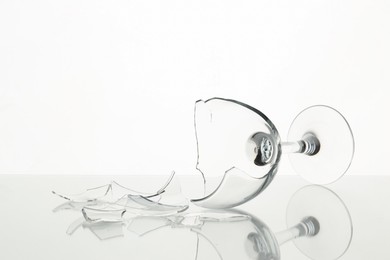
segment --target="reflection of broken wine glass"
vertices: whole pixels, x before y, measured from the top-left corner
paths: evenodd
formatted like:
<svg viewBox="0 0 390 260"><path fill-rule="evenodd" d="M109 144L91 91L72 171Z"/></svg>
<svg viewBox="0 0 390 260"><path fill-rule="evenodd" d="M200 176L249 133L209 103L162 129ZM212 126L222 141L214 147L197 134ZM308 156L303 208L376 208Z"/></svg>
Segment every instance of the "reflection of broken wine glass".
<svg viewBox="0 0 390 260"><path fill-rule="evenodd" d="M161 247L170 244L175 245L175 239L172 235L175 229L188 229L196 238L194 259L198 260L205 259L221 259L225 260L234 259L281 260L281 253L280 246L288 241L293 240L296 246L308 257L315 260L334 260L342 256L348 248L352 237L352 228L350 215L342 200L333 192L321 186L313 185L302 188L296 192L290 201L287 211L287 221L289 228L284 231L275 233L270 230L268 226L257 218L247 213L236 210L212 210L199 212L183 213L167 216L137 216L125 223L118 224L108 223L91 223L85 226L101 239L105 239L120 236L127 230L135 234L156 251ZM169 243L164 243L147 239L156 232L162 234L158 237L169 238Z"/></svg>
<svg viewBox="0 0 390 260"><path fill-rule="evenodd" d="M354 139L350 128L344 117L334 109L327 106L318 105L310 107L302 111L295 119L290 128L287 142L281 142L278 131L272 122L260 111L246 104L234 100L218 98L213 98L206 101L197 101L195 108L195 127L198 153L197 168L202 174L205 184L205 194L203 198L195 199L191 201L200 206L210 208L227 208L239 205L255 197L269 185L277 171L278 166L282 151L289 154L290 160L294 169L305 178L313 183L322 184L333 182L342 176L348 169L354 153Z"/></svg>
<svg viewBox="0 0 390 260"><path fill-rule="evenodd" d="M212 241L217 249L219 249L220 255L224 254L224 260L231 259L244 259L275 260L281 258L280 245L292 240L301 252L313 260L332 260L337 259L343 255L349 247L352 237L352 224L349 212L342 200L333 192L321 186L315 185L304 187L295 193L291 199L287 211L287 224L289 228L284 231L273 233L263 222L252 216L246 221L241 221L237 227L236 232L229 234L233 225L228 228L210 223L208 227L204 226L199 232ZM237 245L245 244L245 254L235 257L231 257L232 251L237 250ZM245 233L246 240L240 242L240 240L231 241L240 231ZM249 222L253 225L251 232L247 226Z"/></svg>

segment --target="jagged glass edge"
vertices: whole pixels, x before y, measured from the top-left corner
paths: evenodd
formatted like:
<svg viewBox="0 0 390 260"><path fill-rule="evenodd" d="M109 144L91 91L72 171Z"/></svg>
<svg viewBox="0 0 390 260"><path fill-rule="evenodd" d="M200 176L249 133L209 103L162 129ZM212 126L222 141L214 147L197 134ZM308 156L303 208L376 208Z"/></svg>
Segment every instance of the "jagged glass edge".
<svg viewBox="0 0 390 260"><path fill-rule="evenodd" d="M199 147L199 141L197 132L196 117L196 110L197 104L201 102L206 103L213 100L220 100L235 103L244 107L248 109L257 114L264 119L271 128L272 133L276 137L278 145L278 153L275 160L274 166L270 169L269 173L264 176L257 178L252 176L248 174L244 171L238 168L233 166L232 168L236 168L240 170L249 177L255 179L259 179L268 178L259 188L248 200L249 200L255 197L269 185L272 181L277 171L279 162L281 158L282 151L281 146L281 139L278 131L276 127L268 117L263 113L259 110L249 105L242 102L236 100L218 97L213 97L205 101L200 99L195 102L194 111L194 125L196 142L197 152L197 156L196 169L201 175L203 179L204 187L204 192L206 189L206 178L204 173L199 167L199 160L200 156ZM224 175L220 183L216 189L208 195L201 198L191 199L191 202L195 203L203 201L209 198L216 193L221 186L229 171L228 169ZM238 203L231 207L239 205L241 203Z"/></svg>
<svg viewBox="0 0 390 260"><path fill-rule="evenodd" d="M175 172L173 171L168 178L164 185L155 192L154 193L150 193L140 192L133 189L128 188L122 185L115 181L112 181L108 184L102 185L97 187L89 188L84 191L80 193L72 194L65 194L54 191L52 191L52 194L69 201L82 203L85 202L89 202L103 198L108 195L109 192L113 190L113 185L116 185L130 192L127 194L135 195L141 195L146 198L149 198L157 196L165 192L165 190L169 185L173 179L175 175ZM79 197L83 196L87 192L103 188L106 187L104 194L103 194L94 198L80 200L79 201L77 197ZM121 199L121 197L117 199Z"/></svg>

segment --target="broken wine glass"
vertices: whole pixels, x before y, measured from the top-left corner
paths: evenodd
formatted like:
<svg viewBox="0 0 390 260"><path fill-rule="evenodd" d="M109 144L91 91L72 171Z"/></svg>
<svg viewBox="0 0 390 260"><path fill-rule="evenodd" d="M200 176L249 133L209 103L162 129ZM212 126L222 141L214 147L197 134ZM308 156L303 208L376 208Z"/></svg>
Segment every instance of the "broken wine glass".
<svg viewBox="0 0 390 260"><path fill-rule="evenodd" d="M303 177L313 183L320 184L327 184L335 181L345 173L349 167L354 153L354 139L349 125L343 116L336 110L328 106L320 105L310 107L302 111L294 120L290 127L287 142L282 142L277 129L270 119L259 110L244 103L231 99L213 98L206 101L200 100L196 102L194 116L198 158L196 168L202 175L205 186L204 197L190 200L196 205L208 208L230 208L241 204L255 197L270 184L277 171L282 152L287 153L294 169Z"/></svg>

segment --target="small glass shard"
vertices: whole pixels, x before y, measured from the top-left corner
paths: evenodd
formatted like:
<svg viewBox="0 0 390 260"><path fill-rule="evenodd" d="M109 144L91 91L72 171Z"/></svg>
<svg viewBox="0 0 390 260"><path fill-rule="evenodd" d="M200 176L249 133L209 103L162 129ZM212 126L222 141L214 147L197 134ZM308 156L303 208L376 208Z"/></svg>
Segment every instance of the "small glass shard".
<svg viewBox="0 0 390 260"><path fill-rule="evenodd" d="M112 187L111 184L107 184L109 185L105 185L94 188L88 189L84 192L77 194L70 194L68 195L52 191L52 193L64 199L75 202L87 202L95 200L104 198L110 191Z"/></svg>
<svg viewBox="0 0 390 260"><path fill-rule="evenodd" d="M231 222L246 221L250 220L250 216L238 213L224 212L201 212L199 213L177 214L169 216L138 216L132 219L129 223L128 230L141 236L154 231L163 227L169 226L173 228L201 229L204 224L210 222Z"/></svg>
<svg viewBox="0 0 390 260"><path fill-rule="evenodd" d="M195 259L197 260L199 256L207 247L211 249L214 253L215 254L212 254L217 256L212 258L212 259L216 259L225 260L222 255L218 248L215 244L214 241L210 240L208 237L203 234L198 230L193 230L194 234L195 232L197 237L196 252ZM210 251L208 251L207 256L207 258L209 258L211 254L210 255Z"/></svg>
<svg viewBox="0 0 390 260"><path fill-rule="evenodd" d="M204 222L229 222L246 221L252 218L248 215L239 213L225 212L207 212L205 213L199 214L200 220Z"/></svg>
<svg viewBox="0 0 390 260"><path fill-rule="evenodd" d="M88 229L92 231L92 233L96 235L100 240L105 240L118 237L124 237L123 224L122 222L100 222L94 223L84 222L83 227Z"/></svg>

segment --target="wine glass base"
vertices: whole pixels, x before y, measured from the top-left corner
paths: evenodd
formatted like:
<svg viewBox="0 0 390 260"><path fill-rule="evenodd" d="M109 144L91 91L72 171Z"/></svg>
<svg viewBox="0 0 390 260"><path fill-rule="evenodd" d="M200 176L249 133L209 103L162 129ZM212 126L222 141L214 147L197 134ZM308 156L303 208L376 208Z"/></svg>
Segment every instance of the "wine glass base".
<svg viewBox="0 0 390 260"><path fill-rule="evenodd" d="M308 217L314 217L319 223L319 231L316 235L296 238L294 242L296 246L300 251L311 259L316 260L332 260L337 259L343 255L347 250L352 239L352 235L353 231L351 218L348 210L342 200L332 191L324 187L317 185L310 185L299 190L294 194L289 203L287 210L287 226L290 227L295 225Z"/></svg>
<svg viewBox="0 0 390 260"><path fill-rule="evenodd" d="M290 127L288 135L288 142L294 142L302 140L307 135L313 135L319 140L319 150L313 155L309 155L302 153L290 153L289 156L291 164L295 171L305 179L312 183L319 184L326 184L331 183L341 178L348 169L352 161L354 150L354 138L350 126L344 117L336 110L328 106L320 105L316 105L305 109L295 118Z"/></svg>

